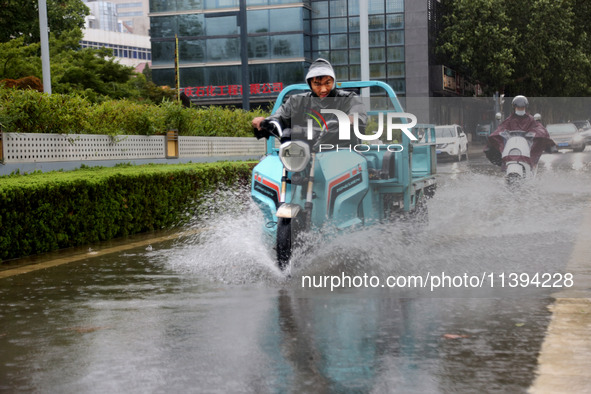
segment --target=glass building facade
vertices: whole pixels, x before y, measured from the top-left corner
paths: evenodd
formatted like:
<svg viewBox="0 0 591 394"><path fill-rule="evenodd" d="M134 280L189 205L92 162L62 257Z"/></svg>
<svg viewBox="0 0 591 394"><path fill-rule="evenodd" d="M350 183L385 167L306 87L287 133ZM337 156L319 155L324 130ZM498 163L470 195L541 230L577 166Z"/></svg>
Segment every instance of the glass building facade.
<svg viewBox="0 0 591 394"><path fill-rule="evenodd" d="M280 87L294 83L302 83L308 66L316 58L323 57L331 61L335 69L337 80L361 80L359 1L367 1L368 6L370 79L386 81L400 94L405 94L405 33L404 0L246 0L250 91L253 100L260 95L276 96ZM153 77L156 84L174 86L175 33L178 37L179 51L180 85L194 95L211 97L237 92L236 86L241 85L240 29L238 22L239 0L150 0L150 28Z"/></svg>
<svg viewBox="0 0 591 394"><path fill-rule="evenodd" d="M338 80L361 80L359 1L366 1L368 5L369 57L370 79L384 81L390 84L398 94L405 93L404 34L404 0L323 0L311 2L312 10L312 58L323 57L328 59L332 62Z"/></svg>

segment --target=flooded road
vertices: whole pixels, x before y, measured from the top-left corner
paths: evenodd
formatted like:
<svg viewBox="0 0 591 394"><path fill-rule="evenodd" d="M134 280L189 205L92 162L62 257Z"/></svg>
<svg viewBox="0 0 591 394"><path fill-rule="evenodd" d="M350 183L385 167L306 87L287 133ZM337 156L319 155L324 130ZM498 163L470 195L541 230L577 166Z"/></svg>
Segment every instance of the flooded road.
<svg viewBox="0 0 591 394"><path fill-rule="evenodd" d="M201 211L192 228L207 229L184 237L99 255L85 253L70 263L0 279L0 392L124 393L265 393L284 392L337 393L374 393L525 392L535 377L537 357L550 319L549 304L557 287L501 287L500 275L527 274L531 280L536 273L564 274L579 224L591 196L590 171L591 151L584 152L542 156L539 175L528 187L518 191L506 190L500 173L480 156L472 156L469 162L439 164L438 193L429 203L429 225L421 231L396 223L317 243L312 249L295 253L295 263L289 278L275 268L271 252L260 243L260 217L255 208L236 191L224 191L211 198L217 203ZM389 277L428 277L475 277L487 279L483 286L419 287L383 287ZM304 285L306 278L343 277L377 277L378 286L342 286L334 288Z"/></svg>

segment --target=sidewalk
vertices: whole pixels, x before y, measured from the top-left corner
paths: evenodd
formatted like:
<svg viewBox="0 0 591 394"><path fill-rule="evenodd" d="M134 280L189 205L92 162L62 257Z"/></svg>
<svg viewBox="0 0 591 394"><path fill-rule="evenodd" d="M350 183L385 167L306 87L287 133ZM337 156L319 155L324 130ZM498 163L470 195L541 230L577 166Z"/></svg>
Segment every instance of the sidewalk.
<svg viewBox="0 0 591 394"><path fill-rule="evenodd" d="M574 287L555 294L555 301L550 307L552 314L552 318L538 358L538 364L537 377L529 391L533 393L591 393L591 264L590 260L591 252L591 203L579 231L574 249L567 266L566 272L572 273L575 281Z"/></svg>

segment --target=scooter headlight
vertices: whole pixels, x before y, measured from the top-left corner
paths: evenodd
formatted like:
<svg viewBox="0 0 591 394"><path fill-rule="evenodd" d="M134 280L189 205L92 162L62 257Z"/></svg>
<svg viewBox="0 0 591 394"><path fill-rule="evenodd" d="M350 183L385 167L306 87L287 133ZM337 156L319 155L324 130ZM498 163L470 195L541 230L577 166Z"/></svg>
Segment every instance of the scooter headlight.
<svg viewBox="0 0 591 394"><path fill-rule="evenodd" d="M516 148L513 148L508 152L508 156L521 156L522 154L521 150Z"/></svg>
<svg viewBox="0 0 591 394"><path fill-rule="evenodd" d="M287 170L293 172L299 172L304 170L310 160L310 150L308 144L301 141L289 141L281 144L279 151L279 158Z"/></svg>

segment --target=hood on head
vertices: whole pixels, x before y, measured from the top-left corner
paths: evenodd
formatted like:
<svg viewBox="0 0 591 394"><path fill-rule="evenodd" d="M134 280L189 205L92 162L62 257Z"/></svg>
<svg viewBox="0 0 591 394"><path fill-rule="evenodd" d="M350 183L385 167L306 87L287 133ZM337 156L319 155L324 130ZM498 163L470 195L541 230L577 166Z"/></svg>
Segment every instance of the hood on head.
<svg viewBox="0 0 591 394"><path fill-rule="evenodd" d="M326 60L322 58L319 58L313 62L310 66L308 72L306 76L306 81L310 86L310 79L321 76L328 76L332 77L335 81L335 87L336 85L336 79L334 71L331 64Z"/></svg>

